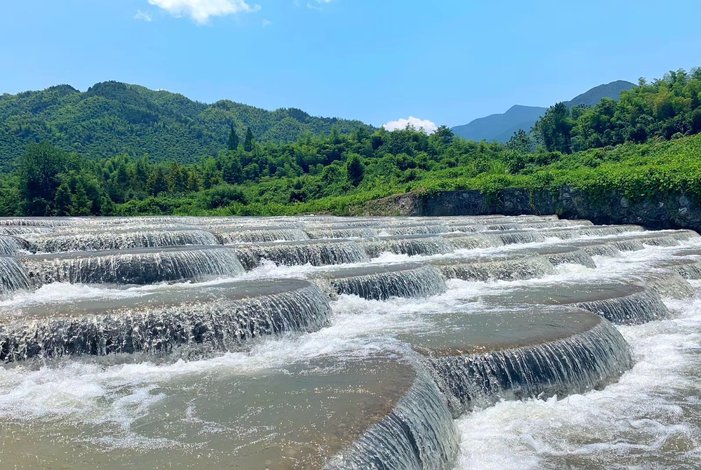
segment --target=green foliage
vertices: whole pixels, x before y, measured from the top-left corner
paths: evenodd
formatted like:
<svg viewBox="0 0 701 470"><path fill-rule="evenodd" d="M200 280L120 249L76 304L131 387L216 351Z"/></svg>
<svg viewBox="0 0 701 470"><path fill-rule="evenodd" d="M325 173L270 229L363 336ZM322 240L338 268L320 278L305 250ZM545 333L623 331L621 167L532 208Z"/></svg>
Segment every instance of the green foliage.
<svg viewBox="0 0 701 470"><path fill-rule="evenodd" d="M254 136L249 126L246 131L246 133L244 143L244 151L249 152L253 151L254 147Z"/></svg>
<svg viewBox="0 0 701 470"><path fill-rule="evenodd" d="M18 163L19 193L24 203L23 212L29 215L37 215L42 216L51 215L51 204L54 199L57 190L61 183L60 175L69 169L69 155L46 144L30 144Z"/></svg>
<svg viewBox="0 0 701 470"><path fill-rule="evenodd" d="M230 126L229 136L227 142L227 148L229 151L233 151L237 149L239 144L239 139L233 124L233 122Z"/></svg>
<svg viewBox="0 0 701 470"><path fill-rule="evenodd" d="M618 101L603 99L596 106L568 108L560 103L552 107L548 111L534 126L534 132L539 141L547 150L565 153L593 148L618 145L626 142L643 143L649 140L667 140L701 132L701 69L693 69L690 73L683 70L671 71L661 79L648 83L641 79L640 86L623 92Z"/></svg>
<svg viewBox="0 0 701 470"><path fill-rule="evenodd" d="M408 192L423 194L462 189L478 190L495 197L505 188L556 191L565 186L580 189L593 198L607 198L615 191L633 200L649 198L660 193L682 193L701 200L701 135L685 136L677 129L669 135L669 124L688 114L688 134L698 127L701 87L692 100L690 92L701 77L697 71L688 76L680 73L623 94L621 104L607 99L594 107L569 109L554 105L539 126L542 145L535 150L529 135L517 132L507 144L464 141L443 126L430 136L413 129L371 132L361 126L348 134L333 126L327 136L306 132L294 142L276 143L255 140L252 128L246 130L244 143L231 150L221 150L189 164L173 158L166 162L120 154L98 160L63 152L48 144L30 144L11 174L0 174L0 215L127 215L150 214L285 215L309 212L347 215L357 213L371 200ZM128 105L136 88L107 86L89 92L90 97L110 97ZM625 111L639 94L654 104L646 118ZM150 120L150 115L131 110L127 116L134 121ZM159 94L163 106L188 107L187 102L171 102ZM50 91L55 95L75 96L71 88ZM616 146L596 147L609 139L622 139ZM230 110L230 106L220 102L212 111ZM47 102L32 103L32 109L41 109ZM612 129L634 129L626 135ZM302 111L291 111L295 117L304 118ZM594 143L593 148L576 149Z"/></svg>
<svg viewBox="0 0 701 470"><path fill-rule="evenodd" d="M30 142L45 142L65 151L78 153L92 159L108 157L119 154L135 156L149 155L153 161L192 163L206 156L214 156L223 150L235 150L232 127L236 136L244 136L248 127L260 142L292 142L306 134L329 134L334 127L342 134L349 134L360 129L370 134L372 128L358 121L313 117L297 109L281 109L269 111L229 101L220 101L213 104L205 104L193 101L181 95L117 82L103 82L82 93L66 84L39 91L0 95L0 171L9 169Z"/></svg>
<svg viewBox="0 0 701 470"><path fill-rule="evenodd" d="M350 182L353 186L358 186L362 182L365 173L365 169L358 155L353 155L349 160L347 164L347 170L348 178Z"/></svg>

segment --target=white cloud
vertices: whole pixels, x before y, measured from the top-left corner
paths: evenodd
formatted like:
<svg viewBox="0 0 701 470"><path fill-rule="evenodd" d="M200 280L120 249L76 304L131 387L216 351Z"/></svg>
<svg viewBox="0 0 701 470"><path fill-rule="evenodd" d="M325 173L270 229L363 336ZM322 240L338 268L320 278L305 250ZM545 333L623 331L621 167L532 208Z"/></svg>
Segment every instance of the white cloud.
<svg viewBox="0 0 701 470"><path fill-rule="evenodd" d="M141 10L137 10L136 14L134 15L134 19L147 22L151 22L152 20L152 16L147 12L145 12Z"/></svg>
<svg viewBox="0 0 701 470"><path fill-rule="evenodd" d="M438 126L433 122L429 120L424 120L412 116L391 121L383 125L383 128L389 131L405 129L410 126L415 129L422 130L428 134L432 134L436 131Z"/></svg>
<svg viewBox="0 0 701 470"><path fill-rule="evenodd" d="M307 3L307 7L311 9L320 9L322 5L331 4L335 0L309 0Z"/></svg>
<svg viewBox="0 0 701 470"><path fill-rule="evenodd" d="M263 19L261 23L263 27L268 27L272 25L274 23L268 19Z"/></svg>
<svg viewBox="0 0 701 470"><path fill-rule="evenodd" d="M240 13L248 13L258 11L261 7L258 5L251 5L245 0L148 0L149 4L153 5L160 8L177 17L188 16L192 18L197 24L206 24L211 17L222 16Z"/></svg>

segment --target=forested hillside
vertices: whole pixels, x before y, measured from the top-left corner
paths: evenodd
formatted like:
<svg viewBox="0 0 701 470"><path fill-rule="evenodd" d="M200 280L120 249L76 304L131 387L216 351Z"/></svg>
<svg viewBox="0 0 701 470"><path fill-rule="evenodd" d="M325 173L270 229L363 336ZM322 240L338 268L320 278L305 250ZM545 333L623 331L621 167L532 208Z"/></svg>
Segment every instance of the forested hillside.
<svg viewBox="0 0 701 470"><path fill-rule="evenodd" d="M343 134L359 128L372 129L359 121L313 117L298 109L283 109L269 111L225 100L210 104L195 102L181 95L117 82L104 82L95 85L83 93L65 84L43 90L0 96L0 170L8 168L15 159L23 153L27 144L34 142L49 143L60 149L93 158L109 157L118 154L137 156L148 154L153 161L193 162L204 156L212 156L225 149L231 123L239 136L244 137L249 128L259 142L291 142L306 134L329 134L332 128Z"/></svg>
<svg viewBox="0 0 701 470"><path fill-rule="evenodd" d="M643 143L651 139L672 139L701 132L701 68L688 72L681 70L669 72L663 79L655 80L649 84L642 80L639 86L622 93L619 101L604 98L594 107L581 106L571 107L562 102L550 107L534 128L534 133L539 142L548 150L566 153L592 148L617 145L627 142Z"/></svg>
<svg viewBox="0 0 701 470"><path fill-rule="evenodd" d="M310 212L344 214L359 212L368 201L397 193L474 189L490 194L509 187L556 190L564 186L586 188L590 193L617 191L635 200L664 191L684 194L701 200L701 70L697 69L690 72L678 71L623 93L620 102L606 100L595 107L570 109L558 103L537 124L536 143L526 132L518 133L506 144L467 141L457 137L446 126L431 135L411 129L390 132L359 127L346 135L335 130L328 135L306 135L291 143L259 142L251 132L239 138L231 129L224 139L227 149L191 164L122 155L99 159L62 151L49 144L32 144L17 162L17 170L0 178L0 215L225 214L265 215Z"/></svg>
<svg viewBox="0 0 701 470"><path fill-rule="evenodd" d="M548 108L529 106L515 105L502 114L496 114L476 119L467 124L451 128L455 134L466 139L480 141L480 140L495 141L503 143L507 142L512 135L520 130L528 133L539 118L543 116ZM622 93L636 86L629 82L620 80L597 86L563 103L566 107L571 108L582 106L593 106L598 104L602 99L607 98L617 100Z"/></svg>

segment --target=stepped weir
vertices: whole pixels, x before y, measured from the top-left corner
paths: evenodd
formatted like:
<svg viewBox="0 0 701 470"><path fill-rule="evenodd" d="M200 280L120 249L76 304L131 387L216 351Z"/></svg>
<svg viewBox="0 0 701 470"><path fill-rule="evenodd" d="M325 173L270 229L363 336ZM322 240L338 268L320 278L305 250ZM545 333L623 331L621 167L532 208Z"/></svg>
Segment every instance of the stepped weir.
<svg viewBox="0 0 701 470"><path fill-rule="evenodd" d="M681 309L697 304L701 275L701 237L688 230L647 231L638 226L599 226L585 220L561 220L553 216L500 216L408 218L307 216L266 218L196 217L0 219L0 462L9 467L103 468L112 466L269 468L274 469L453 469L471 440L458 421L513 403L529 406L541 399L558 406L566 396L587 397L638 384L626 377L645 369L645 349L635 342L643 335L665 335L692 320L674 323Z"/></svg>
<svg viewBox="0 0 701 470"><path fill-rule="evenodd" d="M90 284L148 284L167 281L200 280L215 277L234 276L245 271L233 250L227 247L216 246L212 247L160 248L156 249L150 248L112 251L74 252L50 255L30 255L20 259L25 267L32 282L37 285L59 282Z"/></svg>

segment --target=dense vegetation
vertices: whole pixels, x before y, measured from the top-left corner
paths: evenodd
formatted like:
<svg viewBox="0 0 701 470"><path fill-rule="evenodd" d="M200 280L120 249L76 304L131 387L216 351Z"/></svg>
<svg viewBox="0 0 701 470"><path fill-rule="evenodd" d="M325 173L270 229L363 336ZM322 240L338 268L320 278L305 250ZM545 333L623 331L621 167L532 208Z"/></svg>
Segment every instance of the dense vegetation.
<svg viewBox="0 0 701 470"><path fill-rule="evenodd" d="M620 100L604 99L592 107L570 107L561 102L552 106L533 128L537 139L547 150L568 153L592 148L617 145L627 142L644 143L651 139L672 139L701 132L701 69L696 69L689 73L683 70L671 72L661 79L648 84L642 78L638 86L621 94Z"/></svg>
<svg viewBox="0 0 701 470"><path fill-rule="evenodd" d="M506 143L513 134L519 130L526 132L545 114L549 108L515 105L502 114L496 114L476 119L465 125L453 127L453 131L456 135L469 140L485 140ZM618 100L621 93L636 86L632 83L621 80L597 86L577 96L571 100L563 103L566 107L571 108L582 106L593 106L599 103L602 99L607 98Z"/></svg>
<svg viewBox="0 0 701 470"><path fill-rule="evenodd" d="M148 154L153 161L193 162L204 156L213 156L226 148L229 125L234 124L237 134L243 137L249 127L260 142L292 142L306 134L328 134L334 128L343 133L359 128L373 129L357 121L313 117L298 109L283 109L269 111L225 100L208 105L192 101L181 95L163 91L155 91L139 86L113 82L104 82L95 85L83 93L67 85L55 86L42 91L34 91L11 95L0 95L0 170L7 169L15 159L21 155L29 143L45 142L65 151L78 153L86 157L101 158L121 154L136 156Z"/></svg>
<svg viewBox="0 0 701 470"><path fill-rule="evenodd" d="M586 189L591 194L604 194L617 190L635 201L663 191L682 192L701 200L701 136L695 123L700 111L701 73L697 72L674 72L662 79L624 93L619 103L605 101L594 107L564 112L556 104L535 127L541 134L554 122L565 121L569 125L550 130L561 147L553 148L549 141L535 146L530 134L519 132L506 144L467 141L456 137L444 126L430 136L412 129L390 132L359 127L347 134L332 130L329 135L306 135L291 143L258 142L252 132L241 134L232 126L223 140L227 149L189 164L154 161L145 156L119 155L99 160L64 152L48 144L32 144L18 161L16 170L0 179L0 215L35 215L238 214L257 215L317 212L348 214L359 212L369 200L408 191L425 192L473 188L490 194L509 186L554 191L563 186ZM586 123L597 121L597 126L588 127L591 138L586 145L578 143L584 150L573 152ZM635 130L643 122L646 134L644 141ZM613 147L608 139L617 139Z"/></svg>

